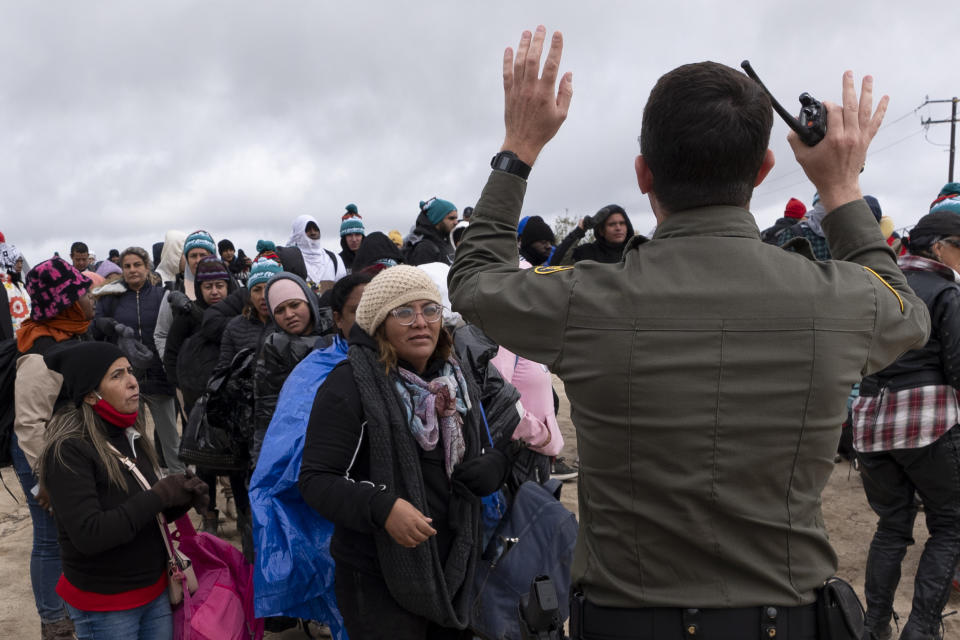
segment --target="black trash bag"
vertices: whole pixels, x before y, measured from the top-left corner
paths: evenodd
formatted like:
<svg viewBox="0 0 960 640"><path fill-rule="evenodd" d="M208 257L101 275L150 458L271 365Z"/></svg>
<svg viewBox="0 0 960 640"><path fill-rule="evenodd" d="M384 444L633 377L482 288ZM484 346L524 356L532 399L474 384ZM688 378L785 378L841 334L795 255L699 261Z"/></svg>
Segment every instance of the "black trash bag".
<svg viewBox="0 0 960 640"><path fill-rule="evenodd" d="M179 457L183 462L200 466L210 471L237 471L249 468L249 444L253 430L253 416L252 391L255 350L245 349L237 353L229 367L212 375L203 394L191 410L180 444Z"/></svg>

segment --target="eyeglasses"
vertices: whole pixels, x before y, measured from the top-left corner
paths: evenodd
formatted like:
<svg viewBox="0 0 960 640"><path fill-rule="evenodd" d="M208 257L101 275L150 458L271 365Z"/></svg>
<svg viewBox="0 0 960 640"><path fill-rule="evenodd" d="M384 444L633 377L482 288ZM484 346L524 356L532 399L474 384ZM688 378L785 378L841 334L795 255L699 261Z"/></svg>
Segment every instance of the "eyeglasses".
<svg viewBox="0 0 960 640"><path fill-rule="evenodd" d="M954 247L960 249L960 240L954 237L944 237L939 241Z"/></svg>
<svg viewBox="0 0 960 640"><path fill-rule="evenodd" d="M439 321L442 316L443 306L436 304L427 304L418 313L413 307L399 307L389 311L397 320L401 325L408 326L413 324L418 314L422 315L425 321L429 323L434 323Z"/></svg>

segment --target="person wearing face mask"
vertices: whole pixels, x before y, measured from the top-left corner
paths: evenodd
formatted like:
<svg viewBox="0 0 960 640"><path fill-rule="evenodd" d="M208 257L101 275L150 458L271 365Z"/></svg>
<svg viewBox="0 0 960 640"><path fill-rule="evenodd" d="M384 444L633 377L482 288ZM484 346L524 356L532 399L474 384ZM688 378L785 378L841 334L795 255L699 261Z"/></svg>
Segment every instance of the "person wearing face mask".
<svg viewBox="0 0 960 640"><path fill-rule="evenodd" d="M43 640L73 638L73 624L67 616L63 601L56 591L56 584L61 572L60 554L55 523L47 509L49 503L45 492L40 491L36 471L45 440L47 426L56 408L67 401L60 374L48 368L42 357L59 345L86 340L90 322L94 316L94 304L89 292L92 282L61 258L54 258L37 265L26 274L25 286L33 301L30 318L23 323L17 337L18 356L14 397L14 432L11 442L11 457L29 506L33 529L33 547L31 552L30 575Z"/></svg>
<svg viewBox="0 0 960 640"><path fill-rule="evenodd" d="M337 331L330 346L310 352L293 370L285 381L260 451L257 466L250 481L250 499L254 525L254 543L256 554L254 565L255 607L257 615L268 617L267 629L280 630L285 618L291 626L293 618L322 621L336 628L338 617L331 609L336 606L332 583L317 577L331 575L332 560L329 554L331 526L303 501L297 482L307 424L316 391L329 373L347 354L347 338L353 326L363 291L373 276L364 272L355 272L336 283L331 291L330 302ZM296 562L284 561L280 558L297 558ZM332 628L335 638L338 629Z"/></svg>
<svg viewBox="0 0 960 640"><path fill-rule="evenodd" d="M382 270L365 288L358 307L347 360L333 370L317 392L307 430L299 483L305 502L335 525L330 549L336 564L334 591L349 637L468 638L470 588L466 588L478 555L480 498L499 489L511 468L506 454L495 448L484 449L486 437L480 412L480 391L469 370L452 355L453 340L442 326L441 294L429 276L421 269L402 265Z"/></svg>
<svg viewBox="0 0 960 640"><path fill-rule="evenodd" d="M193 506L203 509L207 488L200 479L188 473L160 477L155 453L145 433L145 421L139 410L139 385L128 360L116 346L98 341L57 349L43 356L48 367L60 375L70 403L55 414L49 426L47 441L40 457L39 475L50 500L59 533L63 572L56 586L57 593L64 599L80 640L116 638L168 639L172 637L172 614L168 595L167 552L156 521L159 513L172 522ZM124 468L121 457L131 460L152 488L145 490L131 472Z"/></svg>
<svg viewBox="0 0 960 640"><path fill-rule="evenodd" d="M300 215L293 221L288 246L299 248L307 268L307 280L316 288L322 292L330 289L335 281L345 276L347 272L342 259L334 252L324 248L321 243L321 236L318 224L312 216L306 215Z"/></svg>
<svg viewBox="0 0 960 640"><path fill-rule="evenodd" d="M307 283L292 273L282 272L272 278L266 288L267 307L277 330L266 338L258 354L254 375L254 431L251 449L251 464L256 466L262 442L277 404L277 399L285 379L297 364L301 361L315 348L321 348L330 344L332 338L321 338L325 328L321 322L318 298Z"/></svg>
<svg viewBox="0 0 960 640"><path fill-rule="evenodd" d="M907 242L909 253L898 260L912 290L927 304L931 321L931 337L923 347L905 352L892 365L863 379L852 409L853 438L867 500L879 518L867 559L864 589L866 606L865 624L873 639L890 638L894 596L900 577L901 563L907 546L911 544L918 507L914 494L921 498L929 536L917 568L911 611L899 638L908 640L939 637L941 613L949 598L951 582L960 553L960 427L960 277L960 215L944 211L925 215L911 231Z"/></svg>

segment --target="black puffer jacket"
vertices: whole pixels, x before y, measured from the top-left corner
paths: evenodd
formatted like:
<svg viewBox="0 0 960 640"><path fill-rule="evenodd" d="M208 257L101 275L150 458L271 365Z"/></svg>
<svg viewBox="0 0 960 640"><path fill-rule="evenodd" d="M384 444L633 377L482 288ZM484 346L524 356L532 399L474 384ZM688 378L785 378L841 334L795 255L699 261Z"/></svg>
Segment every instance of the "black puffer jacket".
<svg viewBox="0 0 960 640"><path fill-rule="evenodd" d="M295 275L287 272L282 272L271 280L267 287L267 296L271 286L280 279L289 279L297 283L304 292L309 304L313 327L312 331L306 335L292 335L278 328L266 338L256 360L254 376L254 419L255 425L251 453L251 460L255 466L260 449L275 408L279 394L287 377L294 367L314 349L328 346L332 341L332 337L320 337L325 327L319 322L320 312L317 297L303 280Z"/></svg>
<svg viewBox="0 0 960 640"><path fill-rule="evenodd" d="M418 216L414 232L410 235L404 248L405 263L414 266L435 262L439 262L450 265L453 261L455 249L450 240L439 232L435 225L431 223L425 212L421 212Z"/></svg>
<svg viewBox="0 0 960 640"><path fill-rule="evenodd" d="M218 362L220 354L220 340L222 336L207 336L201 330L204 312L210 308L203 300L199 282L194 282L196 296L192 311L176 312L167 339L163 360L168 379L182 391L187 412L204 392L208 381ZM237 288L236 282L232 278L228 282L228 295Z"/></svg>
<svg viewBox="0 0 960 640"><path fill-rule="evenodd" d="M860 391L861 396L876 396L883 390L896 391L930 385L947 385L960 390L960 285L954 283L951 269L934 261L911 256L903 270L909 285L928 307L931 320L930 338L923 348L908 351L886 368L862 381Z"/></svg>
<svg viewBox="0 0 960 640"><path fill-rule="evenodd" d="M220 354L216 369L220 370L230 365L235 355L242 349L251 348L257 352L269 334L276 330L276 326L271 322L263 324L255 314L248 317L241 314L230 319L223 332L220 347Z"/></svg>
<svg viewBox="0 0 960 640"><path fill-rule="evenodd" d="M122 282L113 283L109 288L108 294L101 296L96 305L96 318L107 317L134 329L140 342L153 352L153 362L146 370L137 372L142 394L172 395L175 391L168 380L154 343L154 334L161 305L164 298L165 290L148 279L138 292L131 290ZM102 340L105 336L97 331L94 324L94 337ZM109 336L109 341L116 343L116 336Z"/></svg>

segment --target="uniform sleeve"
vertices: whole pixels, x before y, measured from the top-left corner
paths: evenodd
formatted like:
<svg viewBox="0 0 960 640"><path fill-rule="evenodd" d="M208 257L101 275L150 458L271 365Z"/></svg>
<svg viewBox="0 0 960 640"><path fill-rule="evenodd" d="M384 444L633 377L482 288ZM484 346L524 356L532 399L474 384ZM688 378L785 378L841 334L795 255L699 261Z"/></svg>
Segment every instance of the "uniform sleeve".
<svg viewBox="0 0 960 640"><path fill-rule="evenodd" d="M526 180L505 172L493 171L482 193L448 276L450 298L454 309L468 321L476 324L498 344L525 358L550 365L554 364L560 356L570 297L576 282L576 267L559 267L524 269L518 268L517 224L525 192Z"/></svg>
<svg viewBox="0 0 960 640"><path fill-rule="evenodd" d="M56 519L66 531L71 543L83 554L94 555L131 541L146 526L155 526L155 516L162 508L161 498L153 491L139 491L128 498L118 507L107 510L102 509L95 479L95 463L91 457L97 454L92 446L75 438L63 441L59 449L60 457L57 461L46 466L44 485L48 492ZM53 451L49 451L47 455L53 455Z"/></svg>
<svg viewBox="0 0 960 640"><path fill-rule="evenodd" d="M860 276L873 290L876 303L874 335L862 373L868 375L884 368L908 350L924 347L930 334L930 317L926 304L915 295L897 264L895 255L884 239L877 223L865 201L860 199L843 205L824 216L823 227L833 259L857 263L864 268Z"/></svg>
<svg viewBox="0 0 960 640"><path fill-rule="evenodd" d="M17 368L14 399L15 413L14 428L18 443L31 467L36 470L38 460L45 441L45 429L52 415L62 384L62 376L46 367L42 356L35 354L20 356L16 364Z"/></svg>

